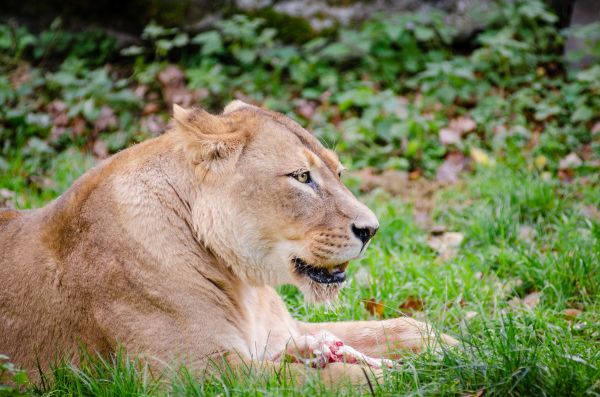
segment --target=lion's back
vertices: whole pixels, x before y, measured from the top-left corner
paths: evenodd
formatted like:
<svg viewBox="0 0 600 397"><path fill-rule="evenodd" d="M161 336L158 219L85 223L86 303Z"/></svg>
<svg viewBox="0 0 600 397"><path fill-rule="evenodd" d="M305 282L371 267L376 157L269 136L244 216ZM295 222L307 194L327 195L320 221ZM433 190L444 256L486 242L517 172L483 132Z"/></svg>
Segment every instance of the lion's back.
<svg viewBox="0 0 600 397"><path fill-rule="evenodd" d="M51 260L48 256L39 236L42 222L43 209L20 211L3 208L0 212L0 336L0 354L8 355L12 361L24 367L34 364L33 352L44 353L45 346L40 341L44 340L47 333L53 332L51 325L55 320L53 312L58 311L56 296L51 293L51 281L48 276L52 274Z"/></svg>
<svg viewBox="0 0 600 397"><path fill-rule="evenodd" d="M12 220L20 216L20 211L15 210L7 208L0 208L0 228L7 224Z"/></svg>

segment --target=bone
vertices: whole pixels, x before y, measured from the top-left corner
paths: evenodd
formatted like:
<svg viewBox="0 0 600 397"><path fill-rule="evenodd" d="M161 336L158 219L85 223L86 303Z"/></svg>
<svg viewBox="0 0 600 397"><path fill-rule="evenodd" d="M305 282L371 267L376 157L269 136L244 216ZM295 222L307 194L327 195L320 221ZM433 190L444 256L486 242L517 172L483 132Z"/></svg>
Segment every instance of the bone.
<svg viewBox="0 0 600 397"><path fill-rule="evenodd" d="M344 362L352 364L362 364L374 368L393 367L394 361L387 359L370 357L347 345L336 336L324 331L316 335L304 335L294 341L294 345L290 346L282 355L293 362L303 363L314 368L324 368L328 363L340 362Z"/></svg>

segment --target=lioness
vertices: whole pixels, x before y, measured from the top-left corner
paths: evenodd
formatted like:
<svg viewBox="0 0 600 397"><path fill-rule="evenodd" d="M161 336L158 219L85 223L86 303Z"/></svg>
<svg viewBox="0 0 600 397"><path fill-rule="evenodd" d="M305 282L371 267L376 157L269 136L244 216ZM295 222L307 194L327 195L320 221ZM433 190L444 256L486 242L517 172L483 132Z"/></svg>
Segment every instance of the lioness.
<svg viewBox="0 0 600 397"><path fill-rule="evenodd" d="M378 359L398 357L400 349L420 350L434 335L424 324L408 318L379 321L307 323L293 320L273 286L288 283L297 285L311 301L334 299L345 279L347 262L361 255L378 228L378 219L340 181L342 166L335 154L321 145L311 134L288 117L234 100L221 115L212 115L203 110L174 107L174 122L166 134L124 150L83 175L62 196L45 207L29 211L0 210L0 352L29 369L38 361L45 366L59 356L75 357L81 343L102 354L114 352L117 346L163 363L182 362L199 369L223 357L232 366L258 361L276 368L285 355L297 361L288 368L302 372L316 371L330 381L344 374L354 379L363 378L363 363L376 367L389 363ZM316 357L320 370L307 369ZM454 343L451 337L441 336L445 342Z"/></svg>

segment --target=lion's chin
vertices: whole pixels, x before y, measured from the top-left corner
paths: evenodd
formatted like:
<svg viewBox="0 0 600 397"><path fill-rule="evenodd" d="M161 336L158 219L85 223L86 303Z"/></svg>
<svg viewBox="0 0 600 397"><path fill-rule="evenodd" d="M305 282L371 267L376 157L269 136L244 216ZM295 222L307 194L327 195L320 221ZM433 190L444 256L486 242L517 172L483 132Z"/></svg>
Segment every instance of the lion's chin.
<svg viewBox="0 0 600 397"><path fill-rule="evenodd" d="M327 284L315 282L306 278L300 286L300 289L304 296L305 301L311 303L328 303L337 299L338 295L344 284L343 282L337 283L331 283Z"/></svg>
<svg viewBox="0 0 600 397"><path fill-rule="evenodd" d="M327 303L336 299L340 290L343 286L346 279L346 275L345 270L349 262L346 262L338 265L324 266L316 266L309 264L303 260L295 257L292 261L293 270L297 284L303 293L306 301L313 303Z"/></svg>

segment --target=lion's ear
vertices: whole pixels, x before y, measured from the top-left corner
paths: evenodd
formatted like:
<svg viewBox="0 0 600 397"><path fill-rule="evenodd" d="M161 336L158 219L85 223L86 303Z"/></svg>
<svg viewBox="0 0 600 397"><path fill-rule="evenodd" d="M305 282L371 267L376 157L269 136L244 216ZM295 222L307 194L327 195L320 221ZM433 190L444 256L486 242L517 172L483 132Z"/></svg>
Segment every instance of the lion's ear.
<svg viewBox="0 0 600 397"><path fill-rule="evenodd" d="M247 103L236 99L229 103L224 109L223 114L226 115L233 112L246 108L253 109L259 109L255 106Z"/></svg>
<svg viewBox="0 0 600 397"><path fill-rule="evenodd" d="M173 107L173 117L177 129L182 136L185 146L186 155L190 158L195 165L202 164L211 168L209 163L213 161L229 159L238 155L247 141L248 133L243 129L236 128L236 123L226 117L213 115L200 108L185 109L175 104Z"/></svg>

